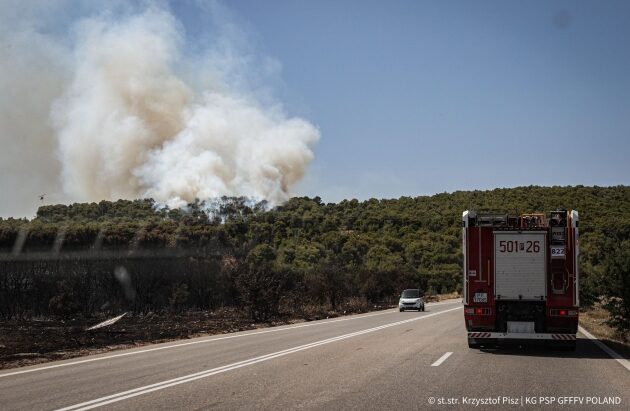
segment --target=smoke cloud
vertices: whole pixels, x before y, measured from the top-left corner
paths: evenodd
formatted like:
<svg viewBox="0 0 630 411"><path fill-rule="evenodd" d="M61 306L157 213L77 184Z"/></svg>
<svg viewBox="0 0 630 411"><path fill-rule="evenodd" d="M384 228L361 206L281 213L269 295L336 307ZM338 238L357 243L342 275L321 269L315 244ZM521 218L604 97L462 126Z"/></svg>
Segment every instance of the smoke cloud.
<svg viewBox="0 0 630 411"><path fill-rule="evenodd" d="M40 194L53 192L51 201L58 202L149 197L173 207L182 206L196 198L205 199L227 195L247 196L277 204L287 200L295 183L300 180L313 157L312 147L319 138L319 131L306 120L288 117L280 105L250 86L265 74L250 64L250 50L243 52L238 47L243 37L234 37L234 24L229 25L229 33L220 33L201 50L190 51L183 23L167 8L153 4L141 9L122 12L91 11L72 22L69 34L55 34L55 30L42 30L43 23L31 14L23 26L3 31L0 55L0 135L2 170L0 189L13 195L1 196L0 214L23 215L37 207ZM214 20L225 18L215 7L203 10L213 13Z"/></svg>

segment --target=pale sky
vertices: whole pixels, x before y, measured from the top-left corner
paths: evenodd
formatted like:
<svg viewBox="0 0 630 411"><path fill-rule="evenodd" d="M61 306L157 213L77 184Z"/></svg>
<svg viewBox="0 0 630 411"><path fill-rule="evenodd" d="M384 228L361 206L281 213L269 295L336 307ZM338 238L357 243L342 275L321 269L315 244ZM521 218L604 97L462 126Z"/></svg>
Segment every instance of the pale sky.
<svg viewBox="0 0 630 411"><path fill-rule="evenodd" d="M230 60L225 71L229 78L231 64L247 71L229 79L234 87L246 89L264 105L277 105L289 117L300 117L316 127L322 138L313 146L314 158L301 182L292 190L295 195L319 196L332 203L347 198L391 198L467 190L528 185L630 185L630 3L626 1L493 1L249 0L114 1L104 2L73 0L37 1L0 0L0 54L21 58L9 31L23 26L55 47L42 47L48 54L70 54L80 20L101 14L121 15L156 6L173 14L182 33L183 72L204 61L201 54L209 49L223 50ZM51 202L64 202L52 174L40 170L59 169L53 141L45 151L32 156L28 147L11 146L21 132L12 122L24 110L13 104L14 96L1 97L0 130L8 130L0 138L6 150L0 166L0 215L31 216L39 204L39 194L50 193ZM28 129L40 134L51 125L45 100L36 95L39 78L23 90L14 84L12 78L4 74L4 88L37 102L42 121L32 121ZM63 58L48 74L45 69L36 71L52 78L56 68L61 82L68 79ZM49 102L55 102L62 90L47 86ZM0 63L0 72L7 73L21 66ZM39 58L26 49L23 64ZM21 196L27 200L5 201L9 195ZM30 164L26 172L16 169Z"/></svg>
<svg viewBox="0 0 630 411"><path fill-rule="evenodd" d="M630 2L619 1L278 1L231 1L226 4L257 36L258 46L281 63L285 106L319 125L322 135L310 173L300 187L300 192L334 202L348 197L371 198L410 196L447 191L533 185L629 185L630 179Z"/></svg>

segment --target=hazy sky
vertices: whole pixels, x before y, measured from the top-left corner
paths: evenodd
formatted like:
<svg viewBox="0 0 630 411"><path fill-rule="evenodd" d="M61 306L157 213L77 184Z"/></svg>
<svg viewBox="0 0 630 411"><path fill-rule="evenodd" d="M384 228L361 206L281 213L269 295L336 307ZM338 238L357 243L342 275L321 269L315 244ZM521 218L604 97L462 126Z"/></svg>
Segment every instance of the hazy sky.
<svg viewBox="0 0 630 411"><path fill-rule="evenodd" d="M320 128L322 138L315 150L315 160L299 191L333 201L351 197L394 197L467 189L481 189L527 185L614 185L630 183L630 2L616 1L271 1L230 1L226 5L256 36L257 46L282 64L283 100L287 109L307 118Z"/></svg>
<svg viewBox="0 0 630 411"><path fill-rule="evenodd" d="M204 193L204 179L229 178L228 188L208 191L237 195L276 192L281 200L289 194L319 196L326 201L425 195L439 192L530 185L629 185L630 177L630 1L511 1L229 0L109 0L0 0L0 216L32 216L40 204L39 195L47 192L46 202L97 201L102 198L139 197L164 190L163 202L193 187L192 194ZM277 151L268 137L264 150L246 146L249 157L243 159L233 150L218 159L227 169L194 174L195 167L206 168L205 154L216 155L225 130L244 140L269 132L282 141L294 141ZM227 109L227 126L210 119L196 143L190 143L190 124L177 126L162 136L150 129L158 124L143 112L143 104L160 119L181 115L180 122L202 105L213 115ZM133 148L136 137L148 144L138 155L124 146L116 128L130 120L149 138L130 132L126 144ZM212 90L231 104L208 102L205 91ZM67 160L82 143L90 154ZM72 181L84 179L89 190L72 190ZM162 140L178 149L157 155ZM121 78L122 92L101 81ZM114 109L102 105L100 99L127 104ZM171 177L174 189L162 187L164 173ZM109 160L110 155L125 157L129 165ZM168 98L179 104L177 111L168 108ZM188 157L179 157L178 140ZM121 49L132 65L117 55Z"/></svg>

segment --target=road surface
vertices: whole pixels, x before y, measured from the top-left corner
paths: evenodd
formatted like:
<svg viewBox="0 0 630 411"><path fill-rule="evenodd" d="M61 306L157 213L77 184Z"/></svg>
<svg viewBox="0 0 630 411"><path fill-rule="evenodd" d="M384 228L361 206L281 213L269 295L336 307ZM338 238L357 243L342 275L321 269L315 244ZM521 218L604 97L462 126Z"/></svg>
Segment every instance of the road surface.
<svg viewBox="0 0 630 411"><path fill-rule="evenodd" d="M575 352L552 351L535 347L483 350L470 350L467 345L461 302L451 301L427 305L423 313L393 310L169 343L0 372L0 409L47 410L105 409L109 410L240 409L323 409L389 410L558 409L630 410L630 371L581 334Z"/></svg>

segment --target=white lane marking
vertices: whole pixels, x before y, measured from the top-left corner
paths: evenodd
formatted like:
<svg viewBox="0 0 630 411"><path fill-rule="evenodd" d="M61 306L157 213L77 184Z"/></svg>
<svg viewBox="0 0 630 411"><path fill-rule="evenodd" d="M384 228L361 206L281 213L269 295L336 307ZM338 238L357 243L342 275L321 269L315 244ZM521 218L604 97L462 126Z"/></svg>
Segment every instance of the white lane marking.
<svg viewBox="0 0 630 411"><path fill-rule="evenodd" d="M428 318L461 309L463 307L458 307L438 312L391 323L319 341L256 357L219 367L144 386L110 395L59 409L56 411L80 411L92 409L127 399L181 384L251 365L323 345L365 334L403 324Z"/></svg>
<svg viewBox="0 0 630 411"><path fill-rule="evenodd" d="M630 362L624 358L619 354L606 345L582 327L579 325L578 330L589 339L594 342L597 346L618 362L630 372Z"/></svg>
<svg viewBox="0 0 630 411"><path fill-rule="evenodd" d="M441 365L445 360L453 354L453 352L447 352L443 355L430 366L435 367L436 367Z"/></svg>
<svg viewBox="0 0 630 411"><path fill-rule="evenodd" d="M314 326L353 320L382 315L387 314L393 314L398 312L396 308L376 313L361 315L356 315L339 319L324 321L316 321L306 324L302 324L285 327L252 332L205 339L145 349L102 356L69 362L33 368L26 369L0 374L0 378L17 375L82 364L111 359L130 356L181 347L206 343L255 335L271 333L296 329ZM461 300L454 300L452 301L426 304L433 306L439 305L457 303Z"/></svg>
<svg viewBox="0 0 630 411"><path fill-rule="evenodd" d="M353 320L382 315L396 313L395 309L388 309L377 313L352 315L344 318L332 320L319 320L311 322L307 324L302 324L285 327L280 327L259 331L211 338L183 343L171 344L171 345L145 349L135 351L109 355L64 363L17 371L4 374L0 374L0 378L8 376L21 374L74 365L115 358L129 356L168 349L186 346L213 342L228 339L238 338L255 335L284 331L314 326ZM460 300L448 300L448 301L436 303L426 303L431 306L457 303Z"/></svg>
<svg viewBox="0 0 630 411"><path fill-rule="evenodd" d="M392 310L387 310L386 312L382 312L371 314L326 321L321 321L280 328L274 328L266 330L225 336L206 339L151 348L99 357L65 363L57 364L30 369L22 370L4 374L0 374L0 378L8 376L27 373L44 370L61 367L80 364L109 359L134 355L192 345L207 343L229 339L239 338L249 336L289 330L338 322L358 319L392 313L396 312Z"/></svg>

